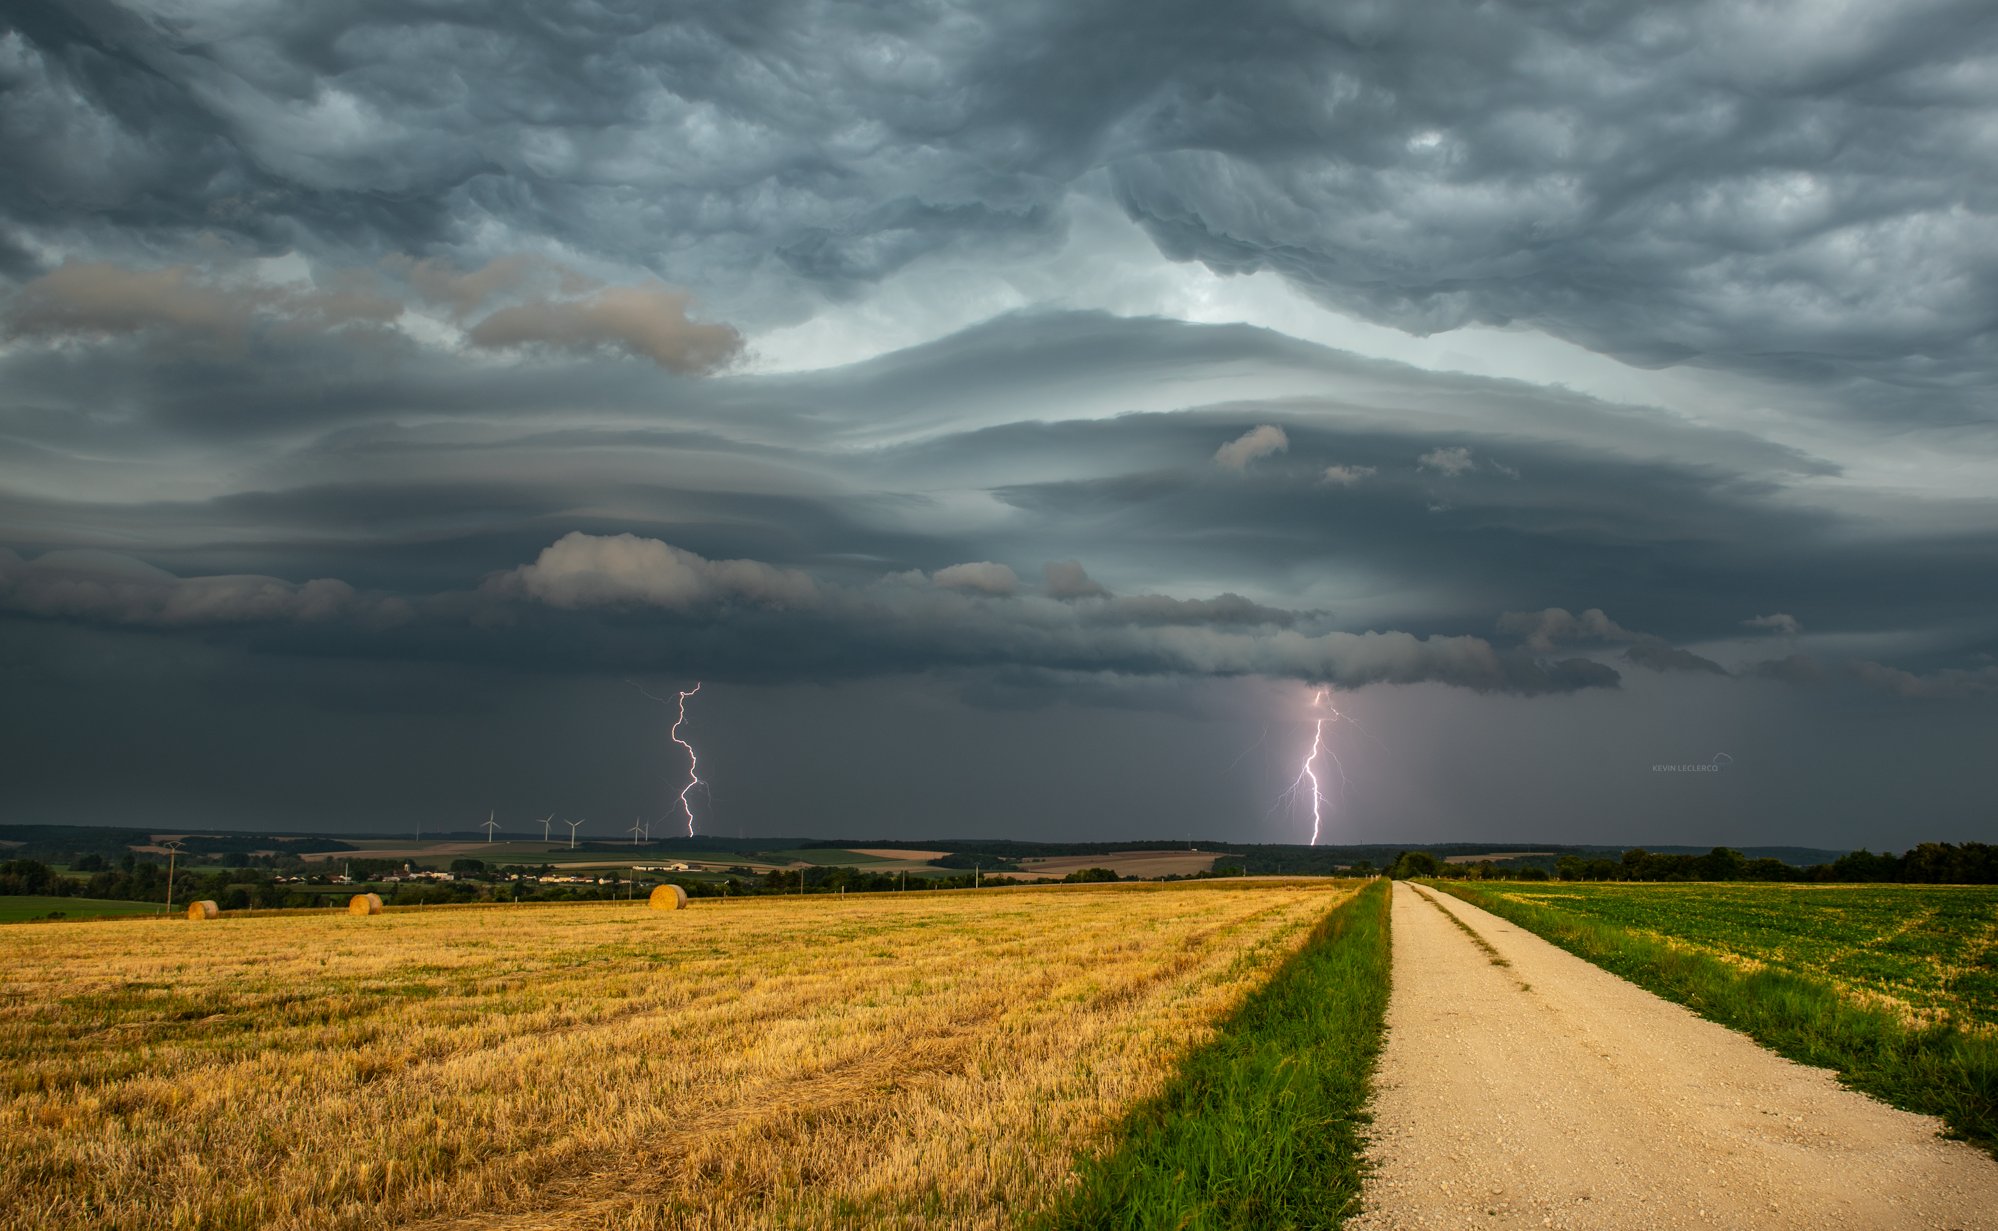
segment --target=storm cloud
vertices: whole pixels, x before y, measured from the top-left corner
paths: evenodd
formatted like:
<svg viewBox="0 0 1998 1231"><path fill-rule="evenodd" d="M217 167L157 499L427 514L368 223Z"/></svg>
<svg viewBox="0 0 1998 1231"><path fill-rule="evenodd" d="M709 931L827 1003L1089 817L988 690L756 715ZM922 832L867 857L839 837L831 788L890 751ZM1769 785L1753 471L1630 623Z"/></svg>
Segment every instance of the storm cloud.
<svg viewBox="0 0 1998 1231"><path fill-rule="evenodd" d="M1529 324L1630 361L1839 372L1884 386L1853 398L1884 413L1907 405L1891 391L1915 384L1941 414L1978 414L1962 383L1991 377L1995 245L1984 126L1998 17L1971 0L1829 9L1810 4L1593 5L1585 17L1534 5L1425 3L1306 11L1291 5L941 6L832 10L775 0L754 5L686 5L657 20L584 6L412 13L333 5L164 13L103 3L25 8L0 46L13 174L0 203L38 247L107 223L153 237L234 234L256 249L478 254L534 237L606 264L642 266L698 292L725 285L764 312L787 287L834 297L942 252L992 261L1059 236L1067 193L1094 170L1168 255L1235 271L1270 268L1339 307L1408 329L1436 332L1473 322Z"/></svg>
<svg viewBox="0 0 1998 1231"><path fill-rule="evenodd" d="M0 719L42 751L9 818L62 809L126 680L158 680L227 743L297 724L315 737L267 754L273 778L327 779L323 748L375 746L378 715L474 780L493 773L465 714L514 714L490 746L559 748L621 808L651 788L628 714L543 726L548 705L594 715L630 672L707 679L744 745L761 729L750 699L927 748L909 794L866 781L834 831L891 795L906 829L960 801L916 711L968 732L955 768L1032 747L1060 783L984 778L994 818L1075 800L1052 828L1088 828L1133 771L1185 776L1155 799L1165 826L1266 812L1259 781L1220 789L1199 776L1214 747L1286 722L1303 682L1354 691L1396 741L1370 748L1409 776L1356 787L1348 836L1390 837L1494 806L1461 765L1515 786L1488 832L1618 813L1671 825L1657 782L1573 766L1507 779L1525 749L1589 748L1606 766L1687 760L1725 732L1735 781L1824 760L1700 812L1798 840L1820 814L1879 845L1879 801L1910 796L1962 836L1974 813L1962 749L1998 729L1998 438L1993 437L1998 12L1974 2L1363 5L689 3L657 16L579 4L402 9L334 2L199 9L91 0L13 6L0 25L0 639L13 689ZM205 751L193 737L149 767L200 812ZM831 756L756 803L753 827L800 816ZM1926 754L1892 788L1862 779L1873 740ZM1070 745L1095 731L1102 770Z"/></svg>

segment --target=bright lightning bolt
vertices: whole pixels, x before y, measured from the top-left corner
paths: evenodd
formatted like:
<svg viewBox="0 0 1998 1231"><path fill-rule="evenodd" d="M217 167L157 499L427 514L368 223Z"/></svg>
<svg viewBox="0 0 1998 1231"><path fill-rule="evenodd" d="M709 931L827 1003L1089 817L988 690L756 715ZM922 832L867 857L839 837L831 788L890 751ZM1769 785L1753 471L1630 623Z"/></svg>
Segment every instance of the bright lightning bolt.
<svg viewBox="0 0 1998 1231"><path fill-rule="evenodd" d="M1325 799L1315 767L1316 762L1323 749L1324 716L1320 715L1315 721L1314 739L1310 750L1304 759L1298 779L1293 784L1293 791L1305 780L1309 779L1312 816L1312 833L1310 843L1314 847L1319 840L1322 823L1322 810ZM1323 705L1326 693L1322 688L1314 695L1312 703L1314 707Z"/></svg>
<svg viewBox="0 0 1998 1231"><path fill-rule="evenodd" d="M1324 732L1328 722L1345 721L1359 726L1356 720L1326 703L1330 690L1320 688L1313 693L1310 704L1315 711L1313 740L1292 783L1271 808L1270 813L1293 803L1308 790L1312 817L1311 845L1316 845L1322 836L1325 809L1332 801L1326 793L1329 778L1321 777L1320 757L1329 759L1331 766L1330 778L1343 787L1350 782L1336 748L1326 740Z"/></svg>
<svg viewBox="0 0 1998 1231"><path fill-rule="evenodd" d="M695 818L688 796L695 787L707 785L697 772L698 762L694 747L680 735L680 728L686 721L686 700L700 691L701 683L697 681L693 688L677 692L677 717L669 733L672 740L686 750L689 759L688 780L677 795L686 818L688 837L695 837ZM649 692L634 680L624 681L649 700L665 704L665 699Z"/></svg>
<svg viewBox="0 0 1998 1231"><path fill-rule="evenodd" d="M694 787L703 784L697 773L697 758L693 746L679 735L680 728L686 720L685 704L688 698L700 690L701 684L697 681L692 689L678 692L678 716L670 732L672 740L686 749L689 758L688 781L679 793L679 799L687 820L687 835L691 838L695 833L695 819L687 796Z"/></svg>

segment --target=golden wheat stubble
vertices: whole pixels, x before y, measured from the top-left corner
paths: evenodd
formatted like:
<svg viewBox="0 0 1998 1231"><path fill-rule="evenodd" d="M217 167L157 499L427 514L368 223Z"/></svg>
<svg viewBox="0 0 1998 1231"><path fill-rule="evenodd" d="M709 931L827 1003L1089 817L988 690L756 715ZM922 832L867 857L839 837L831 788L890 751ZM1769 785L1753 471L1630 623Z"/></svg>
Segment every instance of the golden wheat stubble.
<svg viewBox="0 0 1998 1231"><path fill-rule="evenodd" d="M0 1211L0 1229L74 1227L360 1228L389 1222L468 1226L795 1227L824 1226L999 1227L1067 1183L1072 1153L1104 1144L1121 1111L1159 1090L1177 1062L1351 890L1327 882L1045 888L952 893L698 901L682 912L600 904L222 920L201 927L143 920L0 931L0 1190L20 1195Z"/></svg>

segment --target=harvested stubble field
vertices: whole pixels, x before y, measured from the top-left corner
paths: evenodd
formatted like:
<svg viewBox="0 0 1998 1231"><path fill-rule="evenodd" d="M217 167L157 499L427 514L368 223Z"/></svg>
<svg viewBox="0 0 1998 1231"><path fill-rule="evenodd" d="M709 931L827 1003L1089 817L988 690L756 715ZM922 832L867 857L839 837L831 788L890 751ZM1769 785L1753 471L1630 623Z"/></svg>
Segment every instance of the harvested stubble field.
<svg viewBox="0 0 1998 1231"><path fill-rule="evenodd" d="M1325 882L1103 886L834 898L703 901L680 913L600 904L330 916L28 926L0 933L0 1192L0 1227L615 1227L1004 1226L1049 1206L1073 1181L1076 1156L1111 1149L1120 1116L1164 1090L1177 1065L1354 890Z"/></svg>

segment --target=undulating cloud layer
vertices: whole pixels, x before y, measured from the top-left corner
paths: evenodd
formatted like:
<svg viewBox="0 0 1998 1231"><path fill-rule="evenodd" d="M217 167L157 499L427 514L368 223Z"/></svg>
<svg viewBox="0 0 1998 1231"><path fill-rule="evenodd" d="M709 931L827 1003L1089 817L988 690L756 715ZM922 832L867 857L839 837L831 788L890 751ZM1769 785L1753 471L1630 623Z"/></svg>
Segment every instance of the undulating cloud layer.
<svg viewBox="0 0 1998 1231"><path fill-rule="evenodd" d="M212 8L101 2L0 14L0 669L13 674L0 733L38 749L4 819L119 818L150 781L175 781L186 812L257 820L215 787L237 743L257 744L275 785L328 772L335 806L366 810L330 761L385 729L472 782L533 761L552 783L588 778L615 811L652 791L656 749L607 763L630 718L587 717L634 672L706 679L855 733L920 741L926 705L999 726L907 759L908 795L858 746L755 804L749 826L780 829L824 797L805 780L868 762L854 804L812 826L921 830L956 806L969 764L1061 765L1058 781L987 780L993 813L1112 832L1257 829L1268 782L1219 793L1216 744L1278 741L1305 683L1361 691L1403 760L1435 733L1437 760L1356 788L1352 837L1406 834L1405 820L1482 812L1485 833L1522 836L1626 813L1667 829L1698 808L1765 836L1809 837L1806 811L1878 845L1889 795L1959 828L1978 825L1963 748L1998 731L1998 437L1994 437L1998 10L1971 2L1392 5L684 5L652 16L560 1L529 10L257 3ZM1647 767L1753 713L1727 781L1768 774L1755 794L1666 805L1655 777L1606 778L1561 749ZM169 695L209 737L110 780L87 768L139 693ZM1122 794L1133 772L1185 776L1140 809ZM476 754L465 712L521 715L481 738L514 756Z"/></svg>

